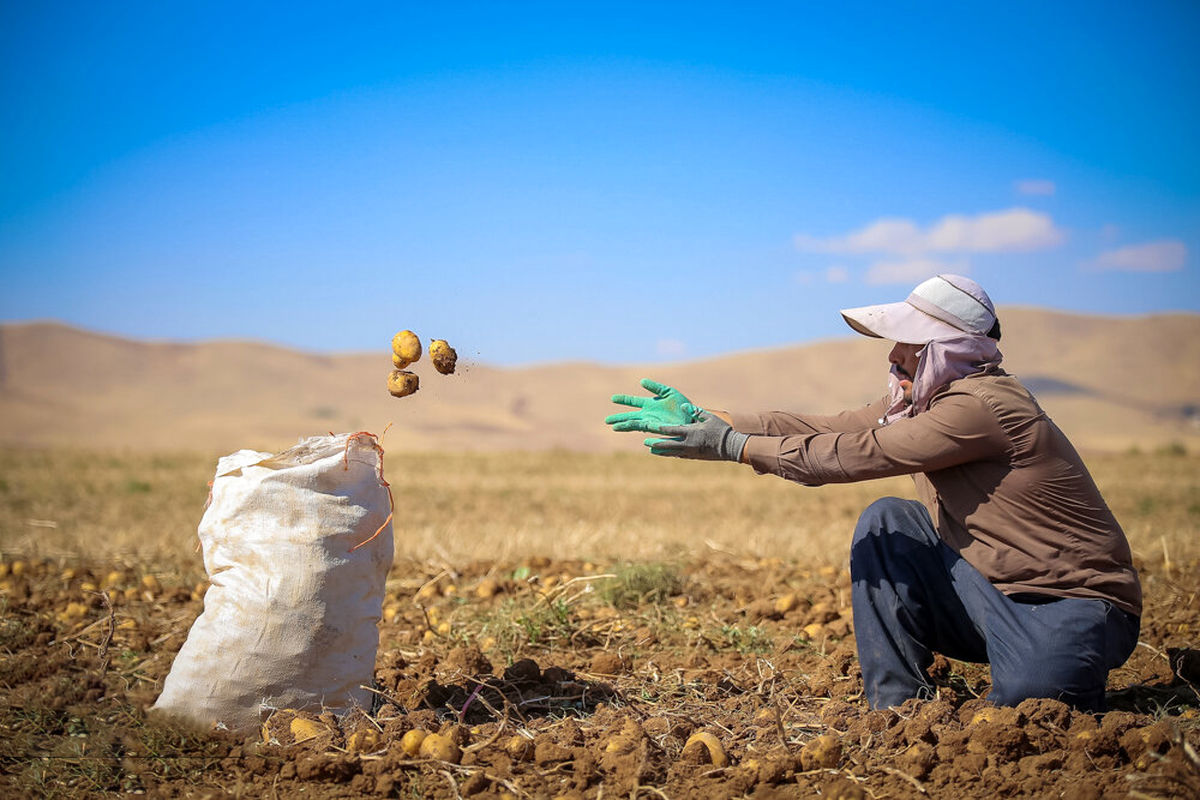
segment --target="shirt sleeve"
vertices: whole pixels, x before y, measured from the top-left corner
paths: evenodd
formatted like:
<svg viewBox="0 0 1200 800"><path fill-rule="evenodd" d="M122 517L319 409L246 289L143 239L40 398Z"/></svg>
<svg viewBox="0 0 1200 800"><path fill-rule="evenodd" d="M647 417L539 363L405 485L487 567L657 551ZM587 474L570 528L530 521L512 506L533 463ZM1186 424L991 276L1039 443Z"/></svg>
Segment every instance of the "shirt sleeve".
<svg viewBox="0 0 1200 800"><path fill-rule="evenodd" d="M842 432L835 431L783 436L752 435L746 446L747 461L757 472L774 474L807 485L851 482L905 474L926 473L973 461L1007 456L1009 448L1007 438L994 414L982 400L966 392L950 390L937 397L926 412L898 420L889 425L865 430Z"/></svg>
<svg viewBox="0 0 1200 800"><path fill-rule="evenodd" d="M751 413L730 413L732 425L736 431L753 435L774 436L783 436L819 433L859 431L878 426L886 405L886 397L860 409L845 411L832 415L817 415L778 411Z"/></svg>

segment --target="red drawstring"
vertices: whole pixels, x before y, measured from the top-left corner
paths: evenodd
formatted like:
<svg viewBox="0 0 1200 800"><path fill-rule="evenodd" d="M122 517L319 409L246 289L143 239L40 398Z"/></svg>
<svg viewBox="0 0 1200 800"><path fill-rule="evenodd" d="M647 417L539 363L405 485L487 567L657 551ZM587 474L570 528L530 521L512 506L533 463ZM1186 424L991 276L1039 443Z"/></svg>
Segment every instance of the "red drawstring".
<svg viewBox="0 0 1200 800"><path fill-rule="evenodd" d="M384 477L384 451L374 434L366 431L361 431L348 435L344 455L344 469L348 471L348 452L351 442L361 437L367 437L371 440L370 445L378 454L378 479L381 485L387 489L389 500L389 513L383 524L370 537L351 548L351 553L377 538L386 527L392 522L394 514L394 499L390 486Z"/></svg>

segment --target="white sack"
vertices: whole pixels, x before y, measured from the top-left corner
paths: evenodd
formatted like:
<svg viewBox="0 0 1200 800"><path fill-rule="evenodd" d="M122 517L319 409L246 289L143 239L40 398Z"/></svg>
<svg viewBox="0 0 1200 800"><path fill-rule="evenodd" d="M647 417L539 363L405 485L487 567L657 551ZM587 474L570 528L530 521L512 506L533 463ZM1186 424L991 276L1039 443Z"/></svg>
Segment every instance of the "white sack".
<svg viewBox="0 0 1200 800"><path fill-rule="evenodd" d="M386 574L394 556L389 492L382 478L382 451L371 434L344 434L306 438L280 455L243 450L219 459L210 500L198 529L210 586L204 598L204 609L175 660L154 708L207 725L221 723L234 730L257 726L270 708L322 708L344 711L355 705L370 709L371 693L359 687L372 684Z"/></svg>

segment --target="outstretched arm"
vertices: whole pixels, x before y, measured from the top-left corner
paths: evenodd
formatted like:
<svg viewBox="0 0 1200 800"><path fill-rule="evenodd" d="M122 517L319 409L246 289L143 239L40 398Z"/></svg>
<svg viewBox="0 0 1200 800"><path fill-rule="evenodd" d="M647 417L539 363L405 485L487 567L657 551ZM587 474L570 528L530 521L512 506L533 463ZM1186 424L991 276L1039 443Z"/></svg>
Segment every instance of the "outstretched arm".
<svg viewBox="0 0 1200 800"><path fill-rule="evenodd" d="M994 413L979 399L964 392L950 392L943 395L925 412L889 425L861 431L820 433L779 437L752 436L744 450L742 456L757 472L774 474L807 485L851 482L897 475L936 471L971 461L1006 457L1009 442Z"/></svg>
<svg viewBox="0 0 1200 800"><path fill-rule="evenodd" d="M736 430L756 435L775 436L805 435L819 433L862 431L877 427L886 407L886 397L867 406L830 415L824 415L777 411L754 413L728 413L727 420Z"/></svg>

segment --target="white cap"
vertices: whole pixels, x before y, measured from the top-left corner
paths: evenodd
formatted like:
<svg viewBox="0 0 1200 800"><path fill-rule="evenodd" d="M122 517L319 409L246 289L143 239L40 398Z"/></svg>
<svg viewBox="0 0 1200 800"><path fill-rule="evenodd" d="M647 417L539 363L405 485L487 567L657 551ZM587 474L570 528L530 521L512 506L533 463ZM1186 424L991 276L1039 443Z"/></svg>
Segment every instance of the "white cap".
<svg viewBox="0 0 1200 800"><path fill-rule="evenodd" d="M947 274L928 279L916 287L904 302L868 306L842 310L841 314L849 325L861 334L907 344L924 344L934 339L961 335L965 333L986 335L996 322L995 309L989 297L978 283L962 276Z"/></svg>

